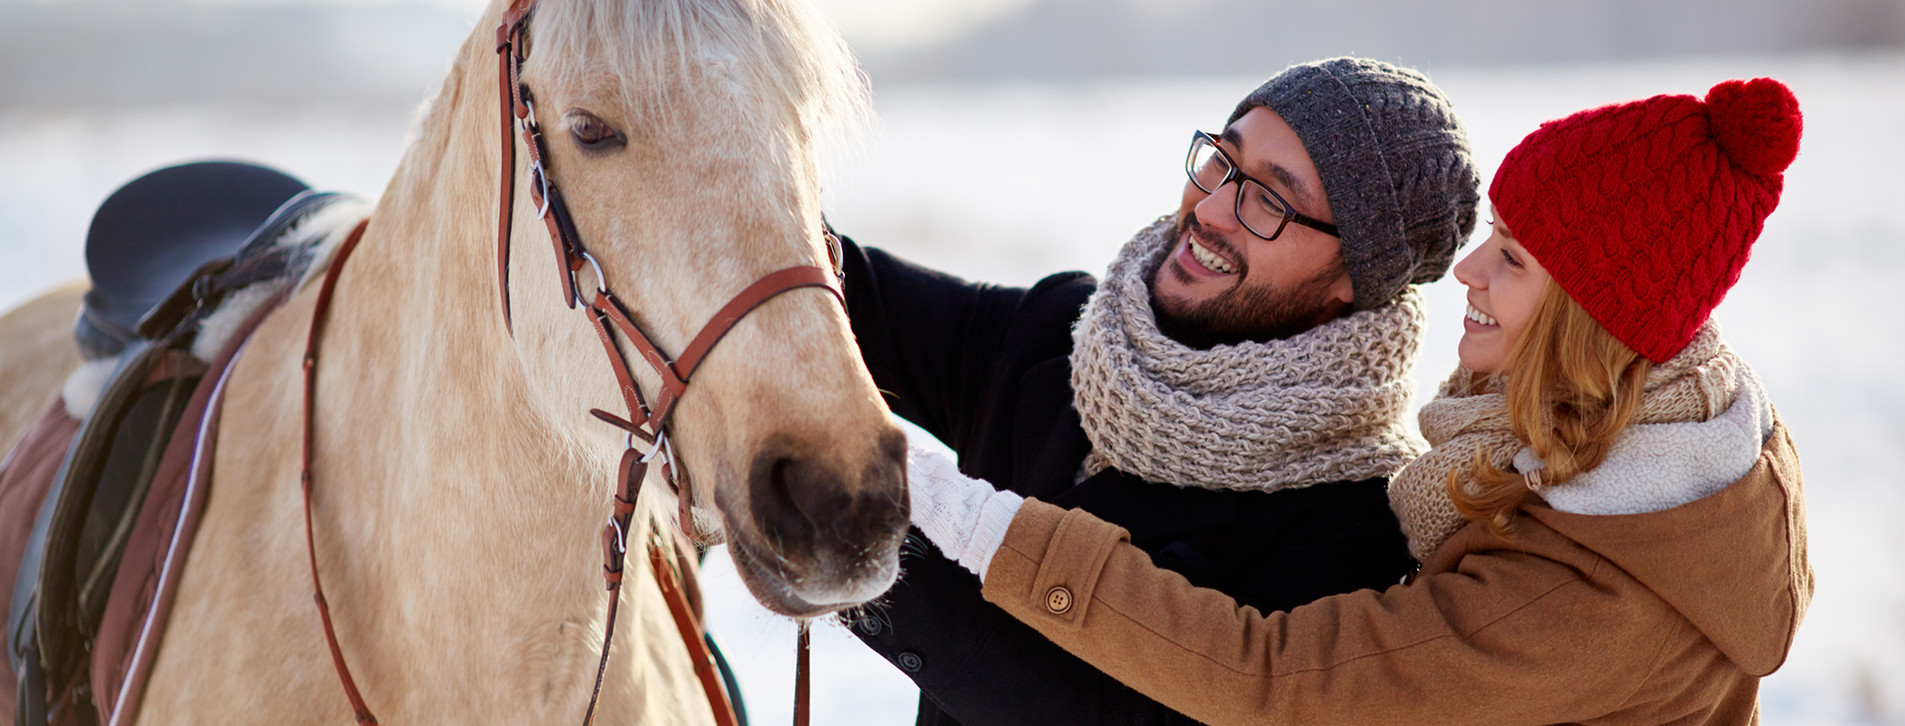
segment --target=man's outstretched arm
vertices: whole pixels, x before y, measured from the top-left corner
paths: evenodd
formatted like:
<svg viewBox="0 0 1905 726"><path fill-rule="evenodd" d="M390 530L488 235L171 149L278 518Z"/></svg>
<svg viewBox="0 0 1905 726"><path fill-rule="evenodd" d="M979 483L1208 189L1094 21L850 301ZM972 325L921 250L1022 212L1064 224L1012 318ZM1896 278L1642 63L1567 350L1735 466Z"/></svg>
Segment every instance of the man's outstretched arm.
<svg viewBox="0 0 1905 726"><path fill-rule="evenodd" d="M842 236L847 311L866 366L894 412L920 426L964 455L985 404L991 399L1009 355L1040 354L1033 349L1068 344L1070 319L1076 319L1078 300L1066 305L1043 305L1041 291L1087 275L1078 272L1050 277L1031 289L972 282L908 262L882 250L862 247Z"/></svg>

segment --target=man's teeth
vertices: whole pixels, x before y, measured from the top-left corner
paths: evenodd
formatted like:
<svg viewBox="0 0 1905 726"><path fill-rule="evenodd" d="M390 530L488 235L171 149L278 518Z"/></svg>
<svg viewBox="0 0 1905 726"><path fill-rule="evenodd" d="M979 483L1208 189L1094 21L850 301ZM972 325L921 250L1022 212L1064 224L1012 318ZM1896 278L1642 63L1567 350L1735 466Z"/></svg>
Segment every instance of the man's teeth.
<svg viewBox="0 0 1905 726"><path fill-rule="evenodd" d="M1496 319L1479 311L1471 305L1466 310L1465 317L1480 324L1490 326L1495 326L1499 324Z"/></svg>
<svg viewBox="0 0 1905 726"><path fill-rule="evenodd" d="M1222 258L1202 246L1193 239L1189 244L1191 254L1200 264L1218 273L1227 274L1232 274L1236 270Z"/></svg>

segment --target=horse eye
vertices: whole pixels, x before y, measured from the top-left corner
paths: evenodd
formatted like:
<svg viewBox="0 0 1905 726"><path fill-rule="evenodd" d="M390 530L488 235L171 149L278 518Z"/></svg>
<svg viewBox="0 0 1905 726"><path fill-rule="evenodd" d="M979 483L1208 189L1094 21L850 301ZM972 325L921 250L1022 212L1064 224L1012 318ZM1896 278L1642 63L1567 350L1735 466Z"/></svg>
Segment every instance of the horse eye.
<svg viewBox="0 0 1905 726"><path fill-rule="evenodd" d="M583 150L598 152L613 150L625 144L625 137L611 126L594 115L579 111L570 114L568 125L571 136Z"/></svg>

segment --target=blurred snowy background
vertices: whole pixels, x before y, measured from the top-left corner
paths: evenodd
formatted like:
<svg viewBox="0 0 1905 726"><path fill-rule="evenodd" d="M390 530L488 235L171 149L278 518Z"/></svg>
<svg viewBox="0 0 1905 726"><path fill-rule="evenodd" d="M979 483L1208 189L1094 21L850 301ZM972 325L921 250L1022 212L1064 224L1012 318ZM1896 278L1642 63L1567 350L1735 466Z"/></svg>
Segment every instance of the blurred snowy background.
<svg viewBox="0 0 1905 726"><path fill-rule="evenodd" d="M1763 685L1767 724L1905 724L1905 341L1905 322L1892 310L1905 269L1905 0L1605 0L1593 3L1395 0L1298 4L1282 0L820 0L862 57L875 89L878 121L827 167L827 210L837 226L854 237L971 278L1022 285L1061 269L1101 270L1129 234L1176 204L1187 131L1219 128L1237 99L1286 63L1351 52L1421 67L1444 86L1467 121L1484 175L1538 122L1600 104L1667 92L1700 94L1722 79L1770 75L1794 87L1808 121L1801 155L1740 283L1716 314L1745 358L1757 367L1795 435L1804 461L1818 593L1789 663ZM92 208L119 183L158 166L201 157L244 158L274 164L320 187L376 195L398 159L411 113L475 23L481 0L0 0L0 310L82 272L81 248ZM713 627L739 672L754 724L787 723L792 689L792 625L757 608L717 552L706 583ZM870 655L837 625L817 625L815 724L910 724L916 693L899 671ZM1450 279L1430 286L1431 324L1418 380L1424 397L1455 360L1462 295ZM1018 171L1057 158L1075 171L1055 188Z"/></svg>

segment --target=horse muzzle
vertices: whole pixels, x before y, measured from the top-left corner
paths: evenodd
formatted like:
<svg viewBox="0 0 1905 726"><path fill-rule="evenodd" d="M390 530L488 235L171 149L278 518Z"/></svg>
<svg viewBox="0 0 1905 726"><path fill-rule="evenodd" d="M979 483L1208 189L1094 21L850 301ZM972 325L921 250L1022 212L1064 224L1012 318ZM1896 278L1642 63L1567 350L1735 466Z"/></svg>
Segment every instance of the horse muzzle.
<svg viewBox="0 0 1905 726"><path fill-rule="evenodd" d="M747 526L728 525L730 549L744 581L767 607L783 614L806 617L856 606L885 592L898 577L898 550L908 531L909 513L905 477L905 439L896 429L882 430L869 456L857 457L859 466L844 465L841 459L787 437L775 437L759 448L749 468Z"/></svg>

